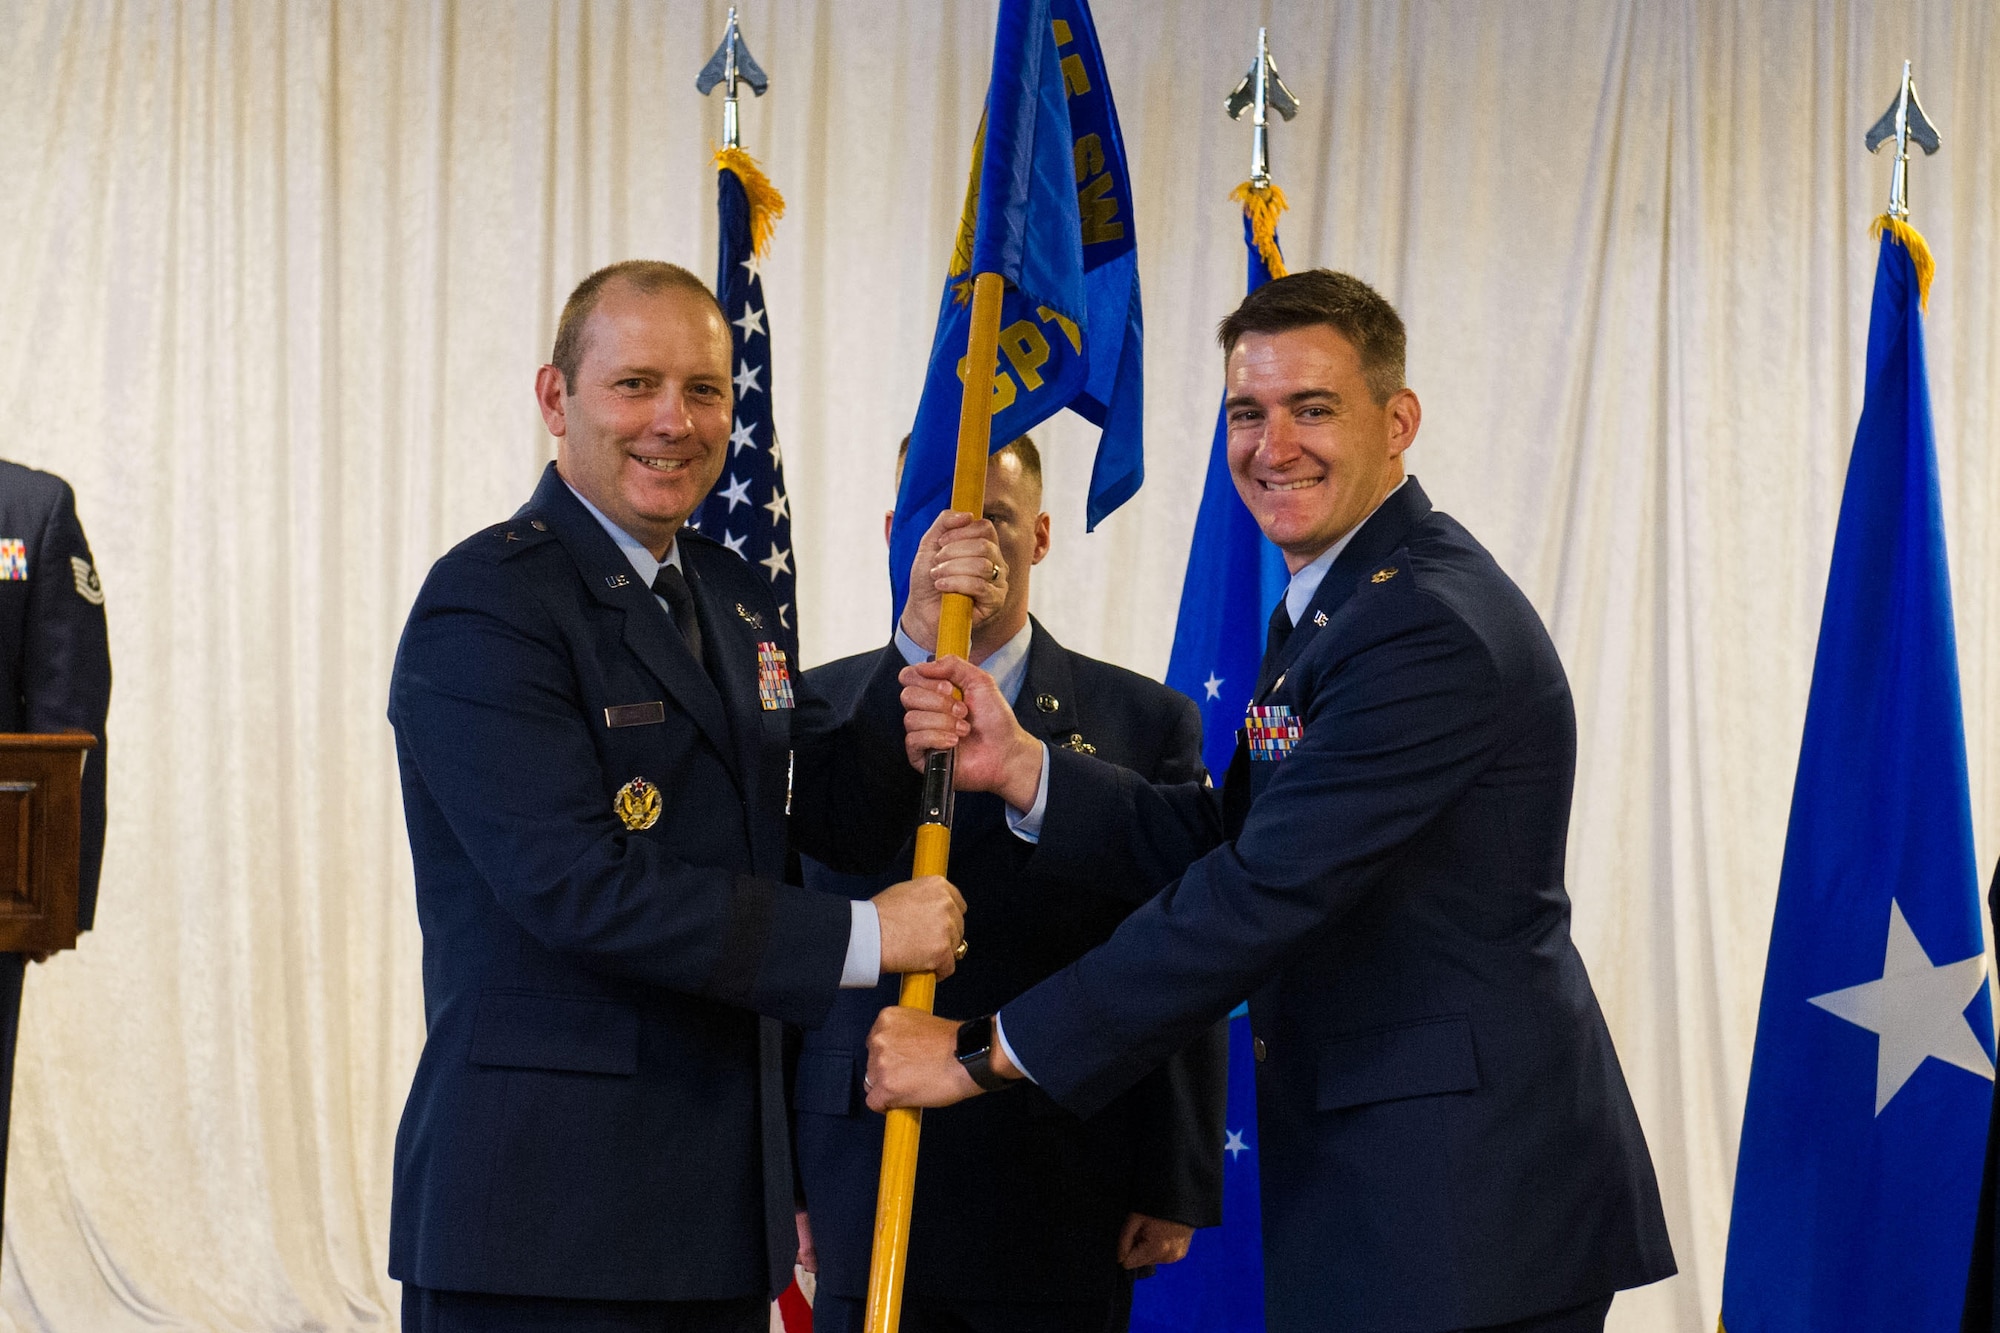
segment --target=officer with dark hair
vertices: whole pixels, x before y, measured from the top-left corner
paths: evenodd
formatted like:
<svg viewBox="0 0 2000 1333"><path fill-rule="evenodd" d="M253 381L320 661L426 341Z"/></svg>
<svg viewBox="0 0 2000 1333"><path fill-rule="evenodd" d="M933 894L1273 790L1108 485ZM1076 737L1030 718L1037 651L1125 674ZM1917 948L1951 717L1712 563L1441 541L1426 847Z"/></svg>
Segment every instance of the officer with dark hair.
<svg viewBox="0 0 2000 1333"><path fill-rule="evenodd" d="M1149 782L1026 734L983 674L955 659L906 670L911 752L956 745L960 783L1003 799L1042 868L1076 877L1147 874L1174 881L1090 955L961 1028L913 1011L885 1011L870 1041L871 1105L944 1105L1023 1077L1079 1115L1104 1106L1188 1038L1248 997L1258 1075L1268 1325L1277 1333L1337 1328L1364 1333L1598 1333L1616 1293L1675 1272L1650 1156L1591 982L1572 940L1564 861L1577 744L1573 701L1555 648L1530 602L1466 528L1434 508L1402 464L1422 414L1404 380L1404 326L1387 300L1353 276L1319 270L1278 279L1253 292L1223 324L1229 466L1241 500L1284 556L1293 581L1271 617L1262 671L1223 789Z"/></svg>
<svg viewBox="0 0 2000 1333"><path fill-rule="evenodd" d="M57 476L0 460L0 674L0 732L90 731L98 743L84 758L77 921L80 931L92 927L105 837L106 787L105 725L112 683L103 590L69 485ZM0 1196L4 1195L5 1153L23 974L28 955L0 952Z"/></svg>

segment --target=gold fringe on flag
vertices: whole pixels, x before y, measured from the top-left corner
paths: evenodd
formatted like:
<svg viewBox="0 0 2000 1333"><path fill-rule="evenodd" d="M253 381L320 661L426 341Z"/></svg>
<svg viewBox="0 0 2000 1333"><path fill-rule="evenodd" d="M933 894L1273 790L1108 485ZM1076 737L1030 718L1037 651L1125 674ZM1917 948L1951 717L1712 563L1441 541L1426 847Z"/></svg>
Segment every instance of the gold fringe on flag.
<svg viewBox="0 0 2000 1333"><path fill-rule="evenodd" d="M1277 217L1289 207L1282 191L1274 184L1260 188L1245 180L1229 194L1232 200L1240 203L1251 225L1252 238L1272 277L1284 277L1288 273L1276 239Z"/></svg>
<svg viewBox="0 0 2000 1333"><path fill-rule="evenodd" d="M738 176L748 198L753 252L760 259L766 255L776 222L784 213L785 203L781 195L749 153L740 147L723 147L714 153L714 164L718 170L732 171Z"/></svg>
<svg viewBox="0 0 2000 1333"><path fill-rule="evenodd" d="M1924 237L1905 220L1885 214L1876 219L1871 229L1871 235L1878 237L1886 229L1895 241L1906 249L1911 257L1919 286L1920 308L1927 308L1928 296L1936 270L1935 260Z"/></svg>

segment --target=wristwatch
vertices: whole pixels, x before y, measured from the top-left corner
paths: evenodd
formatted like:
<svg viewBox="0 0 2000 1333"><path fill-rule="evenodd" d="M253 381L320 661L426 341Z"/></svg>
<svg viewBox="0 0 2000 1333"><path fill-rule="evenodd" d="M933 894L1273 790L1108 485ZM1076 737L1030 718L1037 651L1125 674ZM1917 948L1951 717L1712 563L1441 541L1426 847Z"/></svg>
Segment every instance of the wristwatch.
<svg viewBox="0 0 2000 1333"><path fill-rule="evenodd" d="M1003 1090L1011 1081L993 1069L991 1062L995 1044L994 1016L990 1014L960 1023L957 1030L956 1059L983 1091Z"/></svg>

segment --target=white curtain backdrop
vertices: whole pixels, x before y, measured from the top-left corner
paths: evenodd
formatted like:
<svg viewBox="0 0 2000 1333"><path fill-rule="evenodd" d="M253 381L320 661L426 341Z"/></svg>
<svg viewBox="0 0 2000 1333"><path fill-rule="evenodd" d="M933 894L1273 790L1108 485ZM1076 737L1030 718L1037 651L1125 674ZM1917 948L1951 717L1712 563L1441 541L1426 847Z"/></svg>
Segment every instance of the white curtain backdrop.
<svg viewBox="0 0 2000 1333"><path fill-rule="evenodd" d="M398 1292L384 1274L392 1134L423 1032L416 925L384 697L397 632L429 562L524 499L550 449L530 397L563 294L594 265L642 254L713 270L713 105L691 88L722 27L723 0L3 0L0 17L0 452L70 478L106 584L118 687L110 720L112 817L98 930L28 981L16 1080L0 1324L34 1330L393 1328ZM2000 848L2000 16L1991 3L1403 0L1098 0L1097 17L1129 144L1147 313L1149 484L1093 536L1081 532L1090 432L1072 420L1044 430L1057 547L1036 578L1036 610L1071 645L1154 674L1164 670L1220 382L1211 329L1242 292L1238 220L1225 194L1247 171L1248 131L1221 113L1262 23L1304 111L1272 132L1291 264L1350 268L1401 306L1426 423L1410 461L1434 499L1484 539L1545 615L1573 680L1582 737L1569 866L1577 928L1658 1164L1682 1276L1616 1303L1614 1328L1693 1331L1716 1319L1738 1123L1827 562L1856 413L1885 162L1860 147L1909 55L1945 150L1912 166L1914 215L1940 260L1927 322L1982 868ZM742 23L773 89L744 108L745 138L790 202L766 270L809 662L871 646L887 628L881 524L895 442L912 416L986 76L994 7L986 0L748 0Z"/></svg>

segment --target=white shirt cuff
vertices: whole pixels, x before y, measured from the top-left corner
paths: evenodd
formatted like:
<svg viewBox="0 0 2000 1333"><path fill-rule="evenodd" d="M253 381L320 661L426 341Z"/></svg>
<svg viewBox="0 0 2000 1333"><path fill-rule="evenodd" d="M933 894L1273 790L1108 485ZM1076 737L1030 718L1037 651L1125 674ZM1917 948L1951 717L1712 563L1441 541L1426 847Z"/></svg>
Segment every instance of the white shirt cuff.
<svg viewBox="0 0 2000 1333"><path fill-rule="evenodd" d="M1022 1062L1007 1040L1001 1016L997 1011L994 1016L994 1033L996 1041L1008 1060L1019 1073L1031 1083L1037 1082L1032 1074Z"/></svg>
<svg viewBox="0 0 2000 1333"><path fill-rule="evenodd" d="M1006 816L1010 830L1018 837L1030 843L1038 843L1045 815L1051 763L1049 747L1044 742L1040 778L1034 802L1026 812L1018 811L1011 806L1007 807Z"/></svg>
<svg viewBox="0 0 2000 1333"><path fill-rule="evenodd" d="M873 988L880 981L881 940L878 910L871 901L855 900L851 902L851 928L840 983L841 989L858 989Z"/></svg>
<svg viewBox="0 0 2000 1333"><path fill-rule="evenodd" d="M894 642L908 664L915 665L931 660L932 654L918 645L912 638L905 633L899 623L894 634Z"/></svg>

